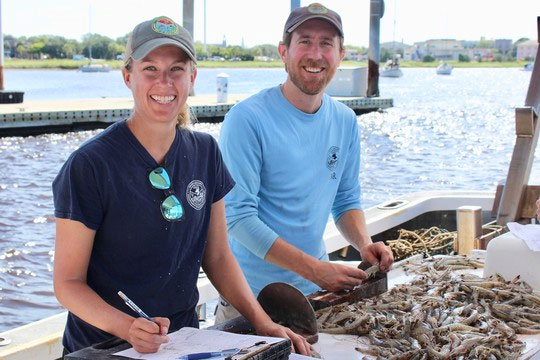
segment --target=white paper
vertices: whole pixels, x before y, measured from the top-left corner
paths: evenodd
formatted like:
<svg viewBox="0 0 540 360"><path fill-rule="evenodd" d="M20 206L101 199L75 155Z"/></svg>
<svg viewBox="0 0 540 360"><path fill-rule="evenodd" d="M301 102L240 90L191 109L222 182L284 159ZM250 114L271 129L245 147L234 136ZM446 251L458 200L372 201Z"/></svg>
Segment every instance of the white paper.
<svg viewBox="0 0 540 360"><path fill-rule="evenodd" d="M294 353L291 353L289 356L288 360L320 360L317 358L311 357L298 354Z"/></svg>
<svg viewBox="0 0 540 360"><path fill-rule="evenodd" d="M186 327L168 335L170 341L166 344L162 345L157 353L149 354L143 354L139 353L132 348L112 354L128 357L135 359L162 360L175 360L184 355L203 352L215 352L235 348L246 348L251 346L260 341L265 341L269 344L276 343L283 340L281 338L267 337L252 335L245 335L213 330L205 330ZM213 357L212 360L224 359L224 357Z"/></svg>
<svg viewBox="0 0 540 360"><path fill-rule="evenodd" d="M530 250L535 251L540 251L540 225L531 224L524 225L514 222L507 223L508 228L512 234L521 239L526 243Z"/></svg>

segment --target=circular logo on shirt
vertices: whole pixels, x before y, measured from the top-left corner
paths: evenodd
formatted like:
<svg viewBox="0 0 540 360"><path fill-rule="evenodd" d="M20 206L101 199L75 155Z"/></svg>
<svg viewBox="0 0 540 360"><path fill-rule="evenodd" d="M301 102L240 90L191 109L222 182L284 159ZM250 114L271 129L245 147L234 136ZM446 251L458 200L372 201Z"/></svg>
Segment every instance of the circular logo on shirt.
<svg viewBox="0 0 540 360"><path fill-rule="evenodd" d="M339 152L339 147L333 146L331 147L330 147L327 153L327 158L326 165L329 170L334 171L337 165Z"/></svg>
<svg viewBox="0 0 540 360"><path fill-rule="evenodd" d="M197 210L201 210L205 203L206 199L206 189L203 183L199 180L194 180L189 183L186 192L186 196L187 200L192 207Z"/></svg>

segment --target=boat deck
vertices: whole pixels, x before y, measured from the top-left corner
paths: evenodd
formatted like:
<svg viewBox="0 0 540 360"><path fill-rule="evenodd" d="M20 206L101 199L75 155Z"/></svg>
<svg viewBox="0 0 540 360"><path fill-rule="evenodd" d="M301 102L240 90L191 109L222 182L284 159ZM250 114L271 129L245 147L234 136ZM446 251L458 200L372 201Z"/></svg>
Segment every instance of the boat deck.
<svg viewBox="0 0 540 360"><path fill-rule="evenodd" d="M369 233L374 235L412 219L422 214L436 211L447 210L452 211L461 206L468 205L476 205L488 210L492 209L495 194L491 191L432 191L406 195L385 204L379 206L366 209L366 220ZM52 360L58 358L62 352L61 339L67 313L60 314L14 329L0 333L0 337L11 339L10 345L0 346L0 359L5 360L34 359ZM330 253L349 245L339 232L333 222L329 222L324 233L324 238L326 249ZM198 279L199 305L213 300L218 297L218 293L206 277Z"/></svg>
<svg viewBox="0 0 540 360"><path fill-rule="evenodd" d="M99 99L57 100L26 101L18 104L0 104L0 136L16 136L33 135L50 132L62 132L74 130L104 127L111 123L127 118L130 114L134 104L132 98L103 98ZM215 95L201 95L188 98L188 103L199 122L220 122L232 106L250 95L244 94L229 95L228 102L219 104ZM334 98L351 108L358 114L388 108L393 106L392 98L340 97Z"/></svg>

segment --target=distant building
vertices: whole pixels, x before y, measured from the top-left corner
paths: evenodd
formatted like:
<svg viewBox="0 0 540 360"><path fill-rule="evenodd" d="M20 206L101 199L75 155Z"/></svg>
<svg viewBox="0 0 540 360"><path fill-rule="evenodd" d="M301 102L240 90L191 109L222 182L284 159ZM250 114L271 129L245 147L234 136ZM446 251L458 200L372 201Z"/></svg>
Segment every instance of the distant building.
<svg viewBox="0 0 540 360"><path fill-rule="evenodd" d="M395 42L389 42L381 43L380 45L380 49L385 49L389 50L400 51L409 46L401 42L397 42L393 41Z"/></svg>
<svg viewBox="0 0 540 360"><path fill-rule="evenodd" d="M472 49L467 49L467 55L472 59L478 61L491 61L493 60L495 56L494 51L495 53L495 49L491 48L470 48Z"/></svg>
<svg viewBox="0 0 540 360"><path fill-rule="evenodd" d="M496 39L494 43L494 48L498 50L501 54L505 54L509 52L512 48L513 43L511 39Z"/></svg>
<svg viewBox="0 0 540 360"><path fill-rule="evenodd" d="M536 55L538 48L538 42L535 40L530 40L519 43L517 46L517 54L516 56L517 60L534 59Z"/></svg>
<svg viewBox="0 0 540 360"><path fill-rule="evenodd" d="M430 55L437 59L442 60L458 60L459 54L463 54L465 52L461 42L454 39L434 39L425 41L425 47L426 55Z"/></svg>
<svg viewBox="0 0 540 360"><path fill-rule="evenodd" d="M367 59L367 55L363 54L361 54L358 50L352 49L346 49L346 51L344 59L345 60L363 61Z"/></svg>
<svg viewBox="0 0 540 360"><path fill-rule="evenodd" d="M464 40L462 41L461 42L464 49L475 48L477 46L478 42L479 41Z"/></svg>
<svg viewBox="0 0 540 360"><path fill-rule="evenodd" d="M403 51L403 60L408 61L420 61L421 57L419 53L417 45L416 44L413 46L409 46L404 48Z"/></svg>

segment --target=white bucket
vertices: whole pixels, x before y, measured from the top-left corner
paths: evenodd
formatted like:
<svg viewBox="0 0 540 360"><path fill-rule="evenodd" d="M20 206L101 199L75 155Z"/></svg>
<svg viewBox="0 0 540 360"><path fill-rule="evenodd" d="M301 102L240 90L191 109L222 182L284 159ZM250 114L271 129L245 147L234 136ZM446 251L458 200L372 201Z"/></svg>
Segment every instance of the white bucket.
<svg viewBox="0 0 540 360"><path fill-rule="evenodd" d="M523 240L508 232L493 239L488 243L487 252L484 270L484 278L497 273L509 281L519 275L521 280L525 281L536 290L540 290L540 252L535 252L530 249Z"/></svg>
<svg viewBox="0 0 540 360"><path fill-rule="evenodd" d="M227 102L228 92L228 77L230 76L225 73L221 73L216 76L217 92L217 102L220 103L225 103Z"/></svg>

